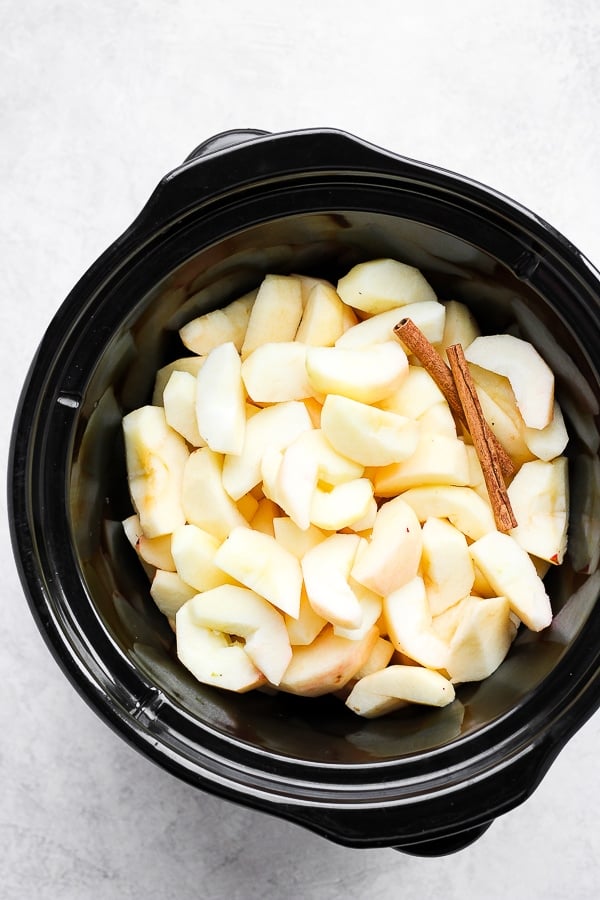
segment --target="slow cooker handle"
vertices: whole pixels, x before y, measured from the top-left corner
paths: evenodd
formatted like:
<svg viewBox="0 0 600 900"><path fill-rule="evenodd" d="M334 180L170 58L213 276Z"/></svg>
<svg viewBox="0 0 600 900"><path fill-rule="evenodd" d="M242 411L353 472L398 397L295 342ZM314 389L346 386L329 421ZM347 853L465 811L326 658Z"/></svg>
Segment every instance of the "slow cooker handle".
<svg viewBox="0 0 600 900"><path fill-rule="evenodd" d="M268 135L270 132L259 129L249 129L232 129L221 132L207 139L200 144L185 158L184 163L206 156L212 153L224 150L259 137Z"/></svg>

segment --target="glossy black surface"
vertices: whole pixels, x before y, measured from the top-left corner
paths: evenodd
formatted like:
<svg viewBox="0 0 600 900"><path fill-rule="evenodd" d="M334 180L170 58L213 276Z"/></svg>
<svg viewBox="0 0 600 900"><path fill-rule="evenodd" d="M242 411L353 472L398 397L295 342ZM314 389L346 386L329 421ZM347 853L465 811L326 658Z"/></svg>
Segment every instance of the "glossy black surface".
<svg viewBox="0 0 600 900"><path fill-rule="evenodd" d="M190 783L298 822L337 841L357 846L396 846L425 855L455 850L477 837L494 817L526 799L562 745L600 704L600 617L597 610L600 483L598 452L600 289L597 273L565 239L526 210L478 184L429 166L399 158L336 131L312 131L270 136L245 133L245 142L232 149L226 136L202 146L161 182L137 220L83 277L57 313L32 364L15 424L9 478L9 499L15 552L31 607L50 648L78 689L107 721L143 752ZM184 321L235 298L270 272L299 272L336 278L358 260L390 255L420 267L443 299L464 299L489 331L515 327L535 344L557 373L557 390L569 424L573 505L569 561L548 581L556 616L553 626L541 635L521 634L504 664L484 684L459 687L455 703L443 710L401 712L381 720L360 721L335 699L307 700L280 695L228 695L200 685L177 663L172 633L149 598L147 583L119 524L131 510L126 490L120 421L123 413L149 400L156 367L184 353L176 331Z"/></svg>

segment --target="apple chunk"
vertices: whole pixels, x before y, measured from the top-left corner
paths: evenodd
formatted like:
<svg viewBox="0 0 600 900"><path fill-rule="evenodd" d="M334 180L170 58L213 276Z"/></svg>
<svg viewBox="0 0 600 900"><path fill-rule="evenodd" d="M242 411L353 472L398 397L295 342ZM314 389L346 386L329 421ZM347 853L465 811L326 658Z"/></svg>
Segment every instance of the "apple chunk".
<svg viewBox="0 0 600 900"><path fill-rule="evenodd" d="M196 589L184 582L176 572L166 571L158 568L154 575L150 589L150 593L156 605L163 614L170 619L174 618L178 610L197 593Z"/></svg>
<svg viewBox="0 0 600 900"><path fill-rule="evenodd" d="M514 634L514 627L510 618L510 604L506 597L495 597L484 599L469 596L461 606L461 614L455 631L450 641L450 648L445 667L453 682L481 681L493 673L504 659L511 645Z"/></svg>
<svg viewBox="0 0 600 900"><path fill-rule="evenodd" d="M340 395L330 394L326 398L322 408L321 425L323 433L332 446L341 454L365 466L383 466L406 459L416 450L419 434L419 428L413 420L398 415Z"/></svg>
<svg viewBox="0 0 600 900"><path fill-rule="evenodd" d="M296 341L274 342L261 345L245 358L241 370L242 378L249 396L255 403L269 403L303 399L313 396L313 391L306 372L306 346Z"/></svg>
<svg viewBox="0 0 600 900"><path fill-rule="evenodd" d="M395 325L404 317L410 317L432 344L438 342L442 336L444 328L445 310L444 305L436 301L425 301L418 303L414 303L407 306L395 308L368 318L349 329L336 341L336 346L342 348L355 349L389 341ZM407 348L401 343L402 348L407 352Z"/></svg>
<svg viewBox="0 0 600 900"><path fill-rule="evenodd" d="M439 518L432 517L427 519L422 528L423 548L421 567L426 588L431 615L436 616L470 593L473 586L475 576L473 564L464 534L447 521Z"/></svg>
<svg viewBox="0 0 600 900"><path fill-rule="evenodd" d="M550 368L531 343L509 334L478 336L467 348L465 352L466 359L470 362L504 376L508 379L513 389L519 410L526 425L538 429L543 429L551 422L554 408L554 376Z"/></svg>
<svg viewBox="0 0 600 900"><path fill-rule="evenodd" d="M302 573L298 559L270 536L247 528L238 527L233 529L216 553L214 559L215 564L242 584L259 594L285 613L298 617L302 582Z"/></svg>
<svg viewBox="0 0 600 900"><path fill-rule="evenodd" d="M374 626L361 640L351 640L335 635L331 626L326 626L310 645L292 647L292 659L279 685L280 690L309 697L316 697L342 689L354 675L367 661L379 636L378 630Z"/></svg>
<svg viewBox="0 0 600 900"><path fill-rule="evenodd" d="M266 343L282 341L293 341L302 316L302 294L300 280L292 276L267 275L260 286L251 311L241 351L242 360L246 358L253 350Z"/></svg>
<svg viewBox="0 0 600 900"><path fill-rule="evenodd" d="M568 512L569 503L568 490L568 459L562 456L550 461L537 460L525 463L515 476L508 489L508 495L518 526L510 531L511 536L529 553L555 564L562 564L567 544Z"/></svg>
<svg viewBox="0 0 600 900"><path fill-rule="evenodd" d="M206 443L214 452L237 454L241 453L244 441L246 418L246 395L241 376L241 361L234 344L230 342L219 346L210 352L197 376L196 405L196 415L199 432Z"/></svg>
<svg viewBox="0 0 600 900"><path fill-rule="evenodd" d="M223 457L204 446L195 451L190 455L185 467L182 489L183 508L187 522L209 532L221 540L225 539L232 529L238 526L247 526L247 522L231 498L224 489L222 477Z"/></svg>
<svg viewBox="0 0 600 900"><path fill-rule="evenodd" d="M181 339L185 346L193 352L202 355L207 355L211 350L220 345L229 342L233 342L237 350L241 349L251 311L256 295L254 291L232 302L222 309L214 310L192 320L182 327L179 332Z"/></svg>
<svg viewBox="0 0 600 900"><path fill-rule="evenodd" d="M167 424L163 407L145 406L131 412L124 417L122 425L125 442L127 472L131 497L145 535L151 539L171 532L186 521L182 505L182 484L189 453L184 439Z"/></svg>
<svg viewBox="0 0 600 900"><path fill-rule="evenodd" d="M366 718L373 718L381 716L410 703L440 707L446 706L454 700L455 692L451 683L440 673L420 666L404 665L391 665L365 676L356 683L346 701L346 705L355 713Z"/></svg>
<svg viewBox="0 0 600 900"><path fill-rule="evenodd" d="M332 285L321 282L317 282L310 288L299 327L296 334L296 341L313 346L332 346L344 332L344 305Z"/></svg>
<svg viewBox="0 0 600 900"><path fill-rule="evenodd" d="M354 579L383 597L413 578L417 572L422 552L422 533L418 519L411 507L405 503L401 496L382 504L374 521L371 541L362 547L353 566L351 574Z"/></svg>
<svg viewBox="0 0 600 900"><path fill-rule="evenodd" d="M333 534L314 546L303 556L301 563L307 595L313 610L321 617L340 627L354 629L361 625L363 614L358 598L347 581L361 540L358 535L346 534Z"/></svg>
<svg viewBox="0 0 600 900"><path fill-rule="evenodd" d="M167 421L170 426L184 437L186 441L195 447L205 446L205 442L200 434L198 428L196 412L197 378L189 372L175 370L171 375L163 391L163 404Z"/></svg>
<svg viewBox="0 0 600 900"><path fill-rule="evenodd" d="M552 619L552 611L549 597L530 557L512 536L493 530L470 545L470 552L474 561L499 597L504 596L508 599L512 611L533 631L540 631L548 626Z"/></svg>
<svg viewBox="0 0 600 900"><path fill-rule="evenodd" d="M122 521L124 531L130 543L142 560L150 566L174 572L175 566L171 551L171 535L167 534L152 538L148 538L144 535L138 515L135 514Z"/></svg>
<svg viewBox="0 0 600 900"><path fill-rule="evenodd" d="M383 258L362 263L355 266L337 282L337 291L342 300L351 307L373 314L381 313L389 309L417 302L436 300L435 293L422 274L417 268L392 259Z"/></svg>
<svg viewBox="0 0 600 900"><path fill-rule="evenodd" d="M423 522L431 516L442 518L446 518L469 538L476 540L486 534L495 530L495 524L490 505L472 489L468 487L436 485L410 488L402 494L402 500L413 509L419 521Z"/></svg>
<svg viewBox="0 0 600 900"><path fill-rule="evenodd" d="M383 609L389 637L396 649L417 662L432 669L445 669L448 653L448 645L437 636L432 626L432 620L423 579L418 576L385 597Z"/></svg>
<svg viewBox="0 0 600 900"><path fill-rule="evenodd" d="M264 675L255 665L240 643L234 642L226 635L213 629L198 625L193 616L191 605L192 601L188 601L176 613L176 632L177 654L181 662L194 676L199 682L238 692L245 692L264 684L266 680Z"/></svg>
<svg viewBox="0 0 600 900"><path fill-rule="evenodd" d="M322 393L339 394L364 403L374 403L381 400L395 389L407 375L408 365L406 354L397 342L390 341L355 350L335 347L309 347L306 356L306 368L310 382L315 391Z"/></svg>
<svg viewBox="0 0 600 900"><path fill-rule="evenodd" d="M199 592L206 591L227 583L232 579L214 564L214 556L222 542L212 534L192 524L186 524L178 528L173 534L171 544L173 556L177 571L183 581L193 587Z"/></svg>
<svg viewBox="0 0 600 900"><path fill-rule="evenodd" d="M190 616L197 625L230 635L245 638L244 650L259 670L266 676L270 683L277 685L291 660L292 652L283 616L266 600L251 590L234 585L223 585L199 594L189 602Z"/></svg>

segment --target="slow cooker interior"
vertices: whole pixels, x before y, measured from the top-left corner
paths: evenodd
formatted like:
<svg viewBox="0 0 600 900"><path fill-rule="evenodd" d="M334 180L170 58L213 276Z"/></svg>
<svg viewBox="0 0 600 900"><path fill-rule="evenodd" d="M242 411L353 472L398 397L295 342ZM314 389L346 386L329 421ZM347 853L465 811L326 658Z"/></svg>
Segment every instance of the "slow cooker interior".
<svg viewBox="0 0 600 900"><path fill-rule="evenodd" d="M111 639L152 684L202 726L269 752L320 763L357 763L389 760L440 746L481 729L522 702L552 670L583 627L596 598L598 461L597 388L595 375L567 320L571 313L552 292L551 269L545 294L531 287L530 276L536 263L526 257L512 270L500 260L448 232L393 215L346 211L287 216L245 229L193 254L135 301L98 362L81 403L73 451L70 496L73 535L86 588ZM176 334L179 327L194 316L225 304L257 284L268 272L312 274L335 280L358 261L388 255L420 267L441 298L466 301L486 332L514 329L535 343L557 374L557 393L564 409L570 433L572 505L569 561L546 577L556 616L554 625L540 636L522 631L503 665L484 683L459 686L454 704L442 710L414 709L369 722L355 717L336 698L304 699L282 694L229 694L198 684L176 660L174 634L149 597L147 577L125 538L120 523L132 510L127 490L120 422L123 414L150 401L156 368L187 352Z"/></svg>

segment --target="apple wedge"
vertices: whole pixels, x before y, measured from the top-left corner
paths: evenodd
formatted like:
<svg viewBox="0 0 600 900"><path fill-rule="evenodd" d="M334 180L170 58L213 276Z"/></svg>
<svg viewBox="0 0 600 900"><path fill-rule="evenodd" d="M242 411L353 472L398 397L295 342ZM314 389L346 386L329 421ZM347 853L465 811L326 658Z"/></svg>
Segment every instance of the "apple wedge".
<svg viewBox="0 0 600 900"><path fill-rule="evenodd" d="M466 305L457 301L449 301L445 304L445 319L443 333L438 343L430 338L431 342L437 345L436 349L443 355L448 347L458 343L465 349L481 334L474 316ZM410 315L406 311L404 315ZM418 325L417 321L413 320Z"/></svg>
<svg viewBox="0 0 600 900"><path fill-rule="evenodd" d="M223 456L205 447L196 450L190 455L185 467L182 488L182 499L185 521L211 533L220 540L224 540L233 528L240 526L247 527L248 524L229 495L225 491L222 478Z"/></svg>
<svg viewBox="0 0 600 900"><path fill-rule="evenodd" d="M465 352L466 359L470 362L508 378L515 395L518 408L526 426L537 429L543 429L551 422L554 409L554 376L550 368L531 343L509 334L478 336L467 348Z"/></svg>
<svg viewBox="0 0 600 900"><path fill-rule="evenodd" d="M307 345L316 346L333 346L344 332L344 305L332 285L317 281L310 288L295 339Z"/></svg>
<svg viewBox="0 0 600 900"><path fill-rule="evenodd" d="M303 312L301 287L299 279L292 276L267 275L261 284L252 307L241 351L242 360L263 344L274 342L294 340Z"/></svg>
<svg viewBox="0 0 600 900"><path fill-rule="evenodd" d="M198 625L193 617L191 606L192 601L188 601L176 613L176 637L177 655L182 664L202 683L241 693L251 690L266 683L266 677L255 665L240 643L231 641L228 636L218 631Z"/></svg>
<svg viewBox="0 0 600 900"><path fill-rule="evenodd" d="M363 613L359 600L349 584L350 573L361 539L358 535L346 534L333 534L312 548L302 558L301 565L307 596L315 613L330 622L343 628L355 629L361 625Z"/></svg>
<svg viewBox="0 0 600 900"><path fill-rule="evenodd" d="M376 593L384 597L413 578L417 573L422 551L422 533L418 519L413 510L400 496L383 504L378 511L374 522L371 541L361 547L351 571L352 578Z"/></svg>
<svg viewBox="0 0 600 900"><path fill-rule="evenodd" d="M197 376L196 397L196 414L198 429L203 439L212 450L219 453L240 454L243 449L246 420L246 394L241 375L241 360L233 343L229 342L212 349Z"/></svg>
<svg viewBox="0 0 600 900"><path fill-rule="evenodd" d="M174 572L175 566L171 551L171 535L167 534L152 538L148 538L144 535L138 514L134 514L121 522L126 536L141 559L150 566Z"/></svg>
<svg viewBox="0 0 600 900"><path fill-rule="evenodd" d="M180 608L197 593L196 589L182 581L179 575L175 572L157 569L153 578L150 589L151 596L159 610L169 619L173 619Z"/></svg>
<svg viewBox="0 0 600 900"><path fill-rule="evenodd" d="M413 420L340 395L328 394L322 407L321 426L323 433L331 445L341 454L364 466L383 466L404 460L415 452L419 437L419 428Z"/></svg>
<svg viewBox="0 0 600 900"><path fill-rule="evenodd" d="M182 342L189 350L200 355L206 355L217 346L231 341L239 352L243 343L252 307L256 297L257 291L253 291L233 301L223 308L211 311L193 319L181 328L179 332Z"/></svg>
<svg viewBox="0 0 600 900"><path fill-rule="evenodd" d="M378 638L378 631L375 626L360 640L353 641L335 635L331 626L326 626L309 646L293 646L292 651L292 659L279 685L280 690L308 697L315 697L336 691L344 687L347 683L368 659Z"/></svg>
<svg viewBox="0 0 600 900"><path fill-rule="evenodd" d="M385 597L383 603L383 609L387 627L388 636L396 649L422 665L432 669L445 669L448 655L448 645L437 636L432 626L432 618L428 603L424 580L417 576Z"/></svg>
<svg viewBox="0 0 600 900"><path fill-rule="evenodd" d="M358 600L362 612L360 625L356 628L345 628L336 624L333 625L334 634L353 640L361 640L371 628L378 622L383 610L383 602L381 596L370 590L357 582L353 579L349 577L349 585Z"/></svg>
<svg viewBox="0 0 600 900"><path fill-rule="evenodd" d="M247 393L254 403L271 403L294 400L301 400L312 396L314 392L308 379L306 368L306 346L296 341L282 342L263 344L246 357L241 368L241 374Z"/></svg>
<svg viewBox="0 0 600 900"><path fill-rule="evenodd" d="M490 505L479 496L475 491L468 487L436 485L427 485L406 490L402 495L402 500L413 509L419 522L423 522L430 517L446 518L467 537L476 540L495 530L495 524Z"/></svg>
<svg viewBox="0 0 600 900"><path fill-rule="evenodd" d="M466 486L469 482L469 463L464 443L457 438L422 430L419 435L417 446L412 455L403 461L384 466L375 471L374 490L376 497L391 497L412 488L419 489L421 485L443 485Z"/></svg>
<svg viewBox="0 0 600 900"><path fill-rule="evenodd" d="M404 665L391 665L376 672L366 675L356 683L346 701L346 705L355 713L366 718L373 718L381 716L410 703L440 707L450 704L455 699L455 692L452 684L440 673L420 666Z"/></svg>
<svg viewBox="0 0 600 900"><path fill-rule="evenodd" d="M561 455L565 449L569 439L561 409L559 405L555 400L552 421L544 429L537 429L525 427L523 433L523 439L529 450L538 458L545 461L549 461Z"/></svg>
<svg viewBox="0 0 600 900"><path fill-rule="evenodd" d="M234 585L223 585L199 594L188 603L190 618L199 626L229 635L243 638L245 651L254 664L266 677L271 684L278 685L291 659L292 652L283 616L266 600L251 590Z"/></svg>
<svg viewBox="0 0 600 900"><path fill-rule="evenodd" d="M476 681L480 681L492 674L506 657L514 636L514 627L510 618L510 604L506 597L501 596L485 599L470 597L461 605L461 614L456 628L450 641L449 652L445 667L453 683Z"/></svg>
<svg viewBox="0 0 600 900"><path fill-rule="evenodd" d="M410 317L432 344L441 340L444 330L445 306L437 301L430 300L388 310L366 319L344 332L335 343L336 347L351 349L358 349L389 341L395 325L404 317ZM401 344L404 350L408 353L407 347Z"/></svg>
<svg viewBox="0 0 600 900"><path fill-rule="evenodd" d="M226 573L267 600L283 612L296 618L299 614L300 596L302 581L302 572L297 557L278 544L275 538L251 529L237 527L232 530L215 554L214 563Z"/></svg>
<svg viewBox="0 0 600 900"><path fill-rule="evenodd" d="M370 480L366 478L360 478L337 485L328 490L317 486L313 492L310 510L310 522L325 531L337 531L349 527L353 527L355 523L364 520L372 510L373 492L373 486Z"/></svg>
<svg viewBox="0 0 600 900"><path fill-rule="evenodd" d="M163 407L145 406L126 414L122 423L125 446L127 473L131 498L146 537L152 538L171 533L180 525L185 523L185 516L182 504L182 484L189 453L184 439L167 424Z"/></svg>
<svg viewBox="0 0 600 900"><path fill-rule="evenodd" d="M378 403L379 408L388 410L412 419L418 419L432 406L446 401L444 396L429 373L421 366L409 365L407 375L398 388Z"/></svg>
<svg viewBox="0 0 600 900"><path fill-rule="evenodd" d="M227 492L234 500L238 500L261 482L261 465L263 457L268 448L280 451L289 445L301 433L312 428L311 420L304 404L300 401L289 401L264 408L247 420L243 447L240 455L226 455L223 465L223 484Z"/></svg>
<svg viewBox="0 0 600 900"><path fill-rule="evenodd" d="M304 586L301 592L299 612L298 616L295 618L284 613L284 617L290 644L294 646L300 645L305 646L311 644L317 636L328 623L326 619L316 613L313 609L307 595Z"/></svg>
<svg viewBox="0 0 600 900"><path fill-rule="evenodd" d="M173 556L178 574L184 582L195 588L197 592L207 591L224 584L231 583L232 579L214 564L214 557L222 542L212 534L192 524L186 524L176 529L172 536L171 547Z"/></svg>
<svg viewBox="0 0 600 900"><path fill-rule="evenodd" d="M504 596L508 599L511 609L527 627L536 632L545 628L552 622L552 611L549 597L530 557L512 536L496 531L492 531L470 544L470 552L475 563L482 572L498 596Z"/></svg>
<svg viewBox="0 0 600 900"><path fill-rule="evenodd" d="M398 342L389 341L357 350L334 347L309 347L306 356L306 368L311 385L316 392L327 394L339 394L364 403L374 403L382 399L396 389L408 373L408 363L406 355Z"/></svg>
<svg viewBox="0 0 600 900"><path fill-rule="evenodd" d="M169 425L194 447L205 446L205 442L198 429L196 410L197 384L197 377L188 372L175 370L171 375L163 391L163 403L166 419Z"/></svg>
<svg viewBox="0 0 600 900"><path fill-rule="evenodd" d="M273 519L274 534L279 544L295 555L298 559L302 559L307 552L326 538L329 534L311 524L308 529L302 529L289 517L279 516Z"/></svg>
<svg viewBox="0 0 600 900"><path fill-rule="evenodd" d="M163 405L163 400L164 390L173 372L184 372L195 377L202 366L206 356L191 356L180 358L164 366L158 370L156 375L152 398L152 405L159 406Z"/></svg>
<svg viewBox="0 0 600 900"><path fill-rule="evenodd" d="M472 560L464 534L446 520L432 517L426 520L422 528L423 548L421 562L421 570L426 589L427 597L432 616L436 616L469 594L473 586L475 574Z"/></svg>
<svg viewBox="0 0 600 900"><path fill-rule="evenodd" d="M518 524L510 533L520 546L529 553L554 564L561 564L566 550L569 509L568 461L566 457L561 456L551 461L535 460L524 464L514 478L509 486L507 493Z"/></svg>
<svg viewBox="0 0 600 900"><path fill-rule="evenodd" d="M274 502L264 497L258 501L258 506L255 514L250 521L251 527L255 530L269 535L274 537L274 521L275 517L281 516L281 510Z"/></svg>
<svg viewBox="0 0 600 900"><path fill-rule="evenodd" d="M383 258L361 263L355 266L337 282L337 291L342 300L351 307L373 314L381 313L389 309L417 302L436 300L435 293L422 274L417 268L392 259Z"/></svg>

